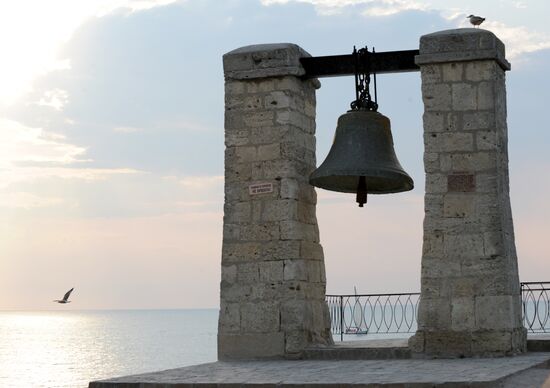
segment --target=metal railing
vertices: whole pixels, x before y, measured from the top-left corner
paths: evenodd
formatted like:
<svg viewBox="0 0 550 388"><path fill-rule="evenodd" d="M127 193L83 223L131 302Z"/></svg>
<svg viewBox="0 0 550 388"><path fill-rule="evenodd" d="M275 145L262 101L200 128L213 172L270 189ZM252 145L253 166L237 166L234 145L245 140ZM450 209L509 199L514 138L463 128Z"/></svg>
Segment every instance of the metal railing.
<svg viewBox="0 0 550 388"><path fill-rule="evenodd" d="M550 282L525 282L521 284L523 312L523 323L527 330L532 333L550 333Z"/></svg>
<svg viewBox="0 0 550 388"><path fill-rule="evenodd" d="M414 333L417 328L418 305L420 293L394 293L392 294L331 295L326 295L326 299L329 309L331 321L331 331L333 335L339 335L342 342L345 335L388 334L401 334ZM550 333L550 282L522 282L521 286L523 322L529 333Z"/></svg>
<svg viewBox="0 0 550 388"><path fill-rule="evenodd" d="M333 334L339 334L343 341L345 334L352 334L411 333L416 331L418 302L420 293L398 293L396 294L344 295L326 295L331 319L331 329Z"/></svg>

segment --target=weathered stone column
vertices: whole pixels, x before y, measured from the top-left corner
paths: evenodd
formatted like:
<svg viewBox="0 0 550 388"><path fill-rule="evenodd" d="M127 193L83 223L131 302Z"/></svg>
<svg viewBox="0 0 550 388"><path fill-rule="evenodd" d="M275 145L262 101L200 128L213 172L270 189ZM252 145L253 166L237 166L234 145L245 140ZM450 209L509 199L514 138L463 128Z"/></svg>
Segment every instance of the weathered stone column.
<svg viewBox="0 0 550 388"><path fill-rule="evenodd" d="M316 216L316 193L307 180L315 165L315 89L319 87L319 81L300 79L304 72L298 58L309 55L298 46L291 44L271 44L244 47L227 53L223 58L225 77L225 196L222 265L221 300L218 335L218 359L298 357L307 345L331 343L330 320L325 300L325 273L323 253L319 238Z"/></svg>
<svg viewBox="0 0 550 388"><path fill-rule="evenodd" d="M408 343L417 354L439 357L453 357L515 354L526 350L526 332L522 325L519 280L509 193L505 79L505 71L511 67L505 59L504 45L493 33L480 29L458 29L439 32L423 36L420 41L420 54L416 59L421 68L423 101L425 106L424 131L426 184L424 234L421 281L421 296L418 318L418 332Z"/></svg>

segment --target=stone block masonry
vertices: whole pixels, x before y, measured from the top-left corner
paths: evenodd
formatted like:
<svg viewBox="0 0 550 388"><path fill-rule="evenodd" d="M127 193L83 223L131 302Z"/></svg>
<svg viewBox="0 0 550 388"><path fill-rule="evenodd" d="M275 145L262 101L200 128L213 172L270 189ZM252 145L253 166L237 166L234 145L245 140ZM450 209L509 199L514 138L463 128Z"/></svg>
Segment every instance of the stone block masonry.
<svg viewBox="0 0 550 388"><path fill-rule="evenodd" d="M421 69L424 108L424 132L426 184L423 252L421 274L421 296L418 315L418 330L408 343L417 355L440 357L460 357L506 355L524 352L526 348L526 333L521 320L521 303L514 235L509 194L506 114L505 71L510 68L504 54L504 44L490 32L480 29L457 29L422 36L420 43L420 54L416 60Z"/></svg>
<svg viewBox="0 0 550 388"><path fill-rule="evenodd" d="M313 344L332 344L328 308L325 301L325 268L316 217L316 193L308 181L310 173L315 169L315 91L319 86L319 81L300 79L304 71L298 59L309 55L298 46L291 44L271 44L242 47L224 55L225 91L225 194L222 265L221 298L218 334L218 359L299 358L306 347Z"/></svg>

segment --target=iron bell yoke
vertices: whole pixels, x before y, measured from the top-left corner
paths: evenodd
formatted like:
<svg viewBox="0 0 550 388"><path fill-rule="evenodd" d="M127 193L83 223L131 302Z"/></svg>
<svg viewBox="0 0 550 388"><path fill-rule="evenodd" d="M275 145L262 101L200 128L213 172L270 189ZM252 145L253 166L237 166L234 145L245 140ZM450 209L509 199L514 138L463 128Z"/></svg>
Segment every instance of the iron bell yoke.
<svg viewBox="0 0 550 388"><path fill-rule="evenodd" d="M376 77L374 73L374 82L375 100L373 101L370 94L370 74L368 70L368 57L369 53L366 47L357 51L354 47L355 66L356 100L351 103L351 109L339 117L333 143L325 161L310 175L310 185L332 191L354 193L360 208L367 202L367 194L383 194L394 193L412 190L414 186L412 178L404 171L395 154L389 119L377 111L378 107L376 100Z"/></svg>

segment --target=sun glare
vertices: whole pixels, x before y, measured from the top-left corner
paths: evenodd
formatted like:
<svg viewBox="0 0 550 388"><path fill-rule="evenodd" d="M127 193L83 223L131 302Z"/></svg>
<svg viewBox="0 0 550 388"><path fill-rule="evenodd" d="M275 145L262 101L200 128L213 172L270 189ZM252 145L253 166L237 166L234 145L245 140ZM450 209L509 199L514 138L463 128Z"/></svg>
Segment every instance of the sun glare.
<svg viewBox="0 0 550 388"><path fill-rule="evenodd" d="M67 58L59 58L59 51L64 43L68 41L76 29L90 18L107 14L117 8L127 8L130 12L169 4L175 0L143 0L139 1L123 0L116 1L102 0L58 0L54 2L39 0L19 0L0 2L0 47L2 47L2 62L0 69L0 107L11 105L21 96L32 89L32 82L38 76L53 70L66 68L71 65Z"/></svg>

